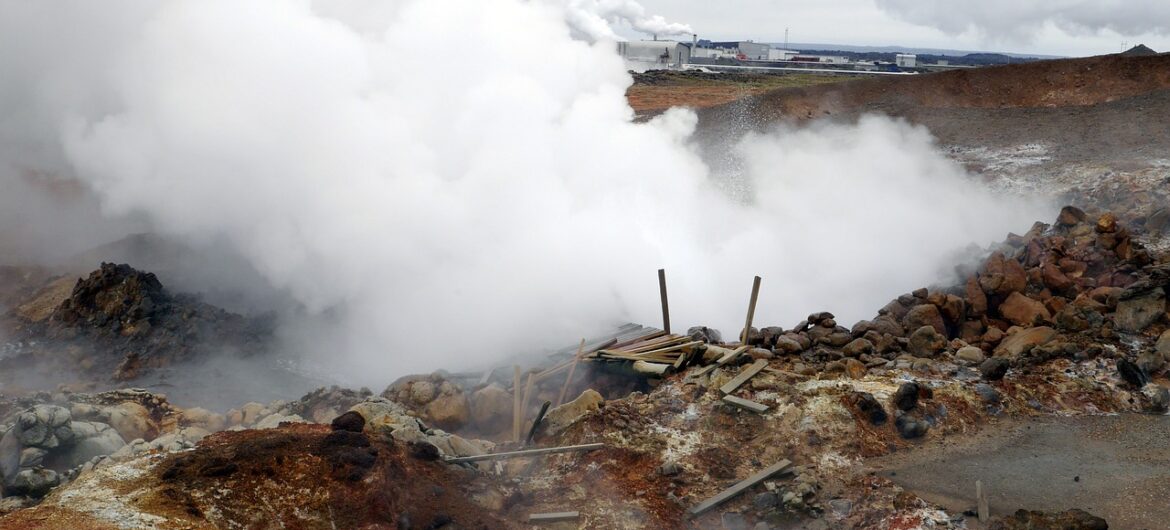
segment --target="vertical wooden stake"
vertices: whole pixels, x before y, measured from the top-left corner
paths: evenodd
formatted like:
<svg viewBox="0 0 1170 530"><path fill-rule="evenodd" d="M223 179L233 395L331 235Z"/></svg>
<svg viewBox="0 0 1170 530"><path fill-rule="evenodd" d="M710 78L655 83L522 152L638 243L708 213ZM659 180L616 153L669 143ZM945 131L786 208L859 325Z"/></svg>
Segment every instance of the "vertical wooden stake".
<svg viewBox="0 0 1170 530"><path fill-rule="evenodd" d="M514 421L513 440L518 443L520 442L521 430L521 378L521 370L518 365L514 365L514 383L513 387L514 401L514 406L513 417Z"/></svg>
<svg viewBox="0 0 1170 530"><path fill-rule="evenodd" d="M741 334L741 345L747 345L749 332L753 321L761 280L760 276L755 276L753 284L749 306L746 318L745 326Z"/></svg>
<svg viewBox="0 0 1170 530"><path fill-rule="evenodd" d="M663 320L663 329L667 334L671 333L669 314L667 290L666 284L665 271L664 269L659 269L658 273Z"/></svg>
<svg viewBox="0 0 1170 530"><path fill-rule="evenodd" d="M986 523L989 519L989 506L987 494L984 490L981 481L976 481L977 513L979 521Z"/></svg>
<svg viewBox="0 0 1170 530"><path fill-rule="evenodd" d="M528 376L523 397L521 402L519 416L521 425L524 423L530 395L531 394L535 379L535 374L530 372ZM519 439L518 439L518 441L524 441Z"/></svg>
<svg viewBox="0 0 1170 530"><path fill-rule="evenodd" d="M560 406L564 401L566 394L574 375L576 367L581 357L585 343L585 339L582 338L577 352L570 367L566 380L560 392L555 406Z"/></svg>

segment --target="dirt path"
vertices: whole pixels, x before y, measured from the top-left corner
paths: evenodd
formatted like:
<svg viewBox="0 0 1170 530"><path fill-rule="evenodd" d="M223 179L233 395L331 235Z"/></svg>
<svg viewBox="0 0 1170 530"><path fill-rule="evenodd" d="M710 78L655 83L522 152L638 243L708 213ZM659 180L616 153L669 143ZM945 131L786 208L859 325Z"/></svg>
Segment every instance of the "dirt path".
<svg viewBox="0 0 1170 530"><path fill-rule="evenodd" d="M1165 528L1170 514L1170 428L1170 416L1125 415L1012 421L989 426L977 435L925 445L920 449L871 460L870 469L955 514L974 507L974 482L981 479L988 488L992 515L1007 515L1021 508L1056 512L1078 507L1107 520L1113 529L1144 529ZM980 528L972 517L969 528Z"/></svg>

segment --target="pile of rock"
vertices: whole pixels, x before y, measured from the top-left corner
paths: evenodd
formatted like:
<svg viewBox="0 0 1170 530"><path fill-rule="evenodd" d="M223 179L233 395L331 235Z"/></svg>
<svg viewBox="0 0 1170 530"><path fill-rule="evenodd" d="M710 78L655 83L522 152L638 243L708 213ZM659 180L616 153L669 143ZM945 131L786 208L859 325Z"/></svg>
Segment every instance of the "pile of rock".
<svg viewBox="0 0 1170 530"><path fill-rule="evenodd" d="M67 478L74 470L98 457L111 454L127 445L122 436L108 424L88 421L74 421L69 409L53 405L39 405L18 415L15 422L0 439L0 473L3 479L1 489L4 496L15 495L40 497Z"/></svg>
<svg viewBox="0 0 1170 530"><path fill-rule="evenodd" d="M30 319L23 312L10 317L20 320L17 340L42 344L40 360L53 360L84 371L125 381L135 379L152 369L190 359L205 352L229 350L247 353L261 350L271 334L271 323L260 319L250 319L207 304L187 295L169 293L154 274L137 270L126 264L104 263L86 278L78 280L71 291L42 319ZM26 364L33 359L22 359Z"/></svg>

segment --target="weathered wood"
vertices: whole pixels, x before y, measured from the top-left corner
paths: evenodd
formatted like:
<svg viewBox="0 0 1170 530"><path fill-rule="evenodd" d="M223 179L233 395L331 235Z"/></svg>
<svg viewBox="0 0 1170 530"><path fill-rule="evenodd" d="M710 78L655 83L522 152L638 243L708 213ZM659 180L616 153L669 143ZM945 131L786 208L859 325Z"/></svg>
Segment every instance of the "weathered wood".
<svg viewBox="0 0 1170 530"><path fill-rule="evenodd" d="M985 523L989 520L989 506L987 493L983 487L981 481L976 481L977 513L979 521Z"/></svg>
<svg viewBox="0 0 1170 530"><path fill-rule="evenodd" d="M513 396L514 405L513 416L514 423L513 432L513 441L519 443L521 434L521 396L520 392L521 370L519 365L514 365L514 373Z"/></svg>
<svg viewBox="0 0 1170 530"><path fill-rule="evenodd" d="M537 428L544 418L551 405L551 401L544 401L541 408L530 429L525 442L527 444L531 444L536 432Z"/></svg>
<svg viewBox="0 0 1170 530"><path fill-rule="evenodd" d="M579 512L575 511L569 512L559 512L535 514L531 514L528 519L528 522L532 523L555 522L575 520L579 518Z"/></svg>
<svg viewBox="0 0 1170 530"><path fill-rule="evenodd" d="M689 510L689 514L693 517L703 513L742 493L753 486L780 472L792 464L789 460L784 459L769 467L734 485L711 498L693 507Z"/></svg>
<svg viewBox="0 0 1170 530"><path fill-rule="evenodd" d="M720 366L724 366L736 359L743 353L747 351L748 346L744 345L746 346L741 346L733 350L722 358L716 361L716 365Z"/></svg>
<svg viewBox="0 0 1170 530"><path fill-rule="evenodd" d="M749 366L745 368L734 378L719 389L724 394L731 394L742 385L757 374L768 365L768 361L764 359L759 359Z"/></svg>
<svg viewBox="0 0 1170 530"><path fill-rule="evenodd" d="M663 320L663 328L667 335L671 333L669 314L668 300L665 273L665 269L659 269L658 273Z"/></svg>
<svg viewBox="0 0 1170 530"><path fill-rule="evenodd" d="M768 406L752 401L731 395L725 395L721 400L727 403L756 413L765 413L769 408Z"/></svg>
<svg viewBox="0 0 1170 530"><path fill-rule="evenodd" d="M584 451L590 451L600 449L604 447L605 443L593 443L589 444L545 448L529 449L507 452L461 457L447 458L444 462L453 463L459 463L498 459L514 458L567 452Z"/></svg>
<svg viewBox="0 0 1170 530"><path fill-rule="evenodd" d="M653 363L639 360L633 363L632 367L634 371L642 374L658 376L660 377L666 374L671 367L670 364Z"/></svg>
<svg viewBox="0 0 1170 530"><path fill-rule="evenodd" d="M748 336L754 317L754 313L756 308L761 280L760 276L755 276L754 279L744 330L741 334L741 344L746 345L748 344Z"/></svg>
<svg viewBox="0 0 1170 530"><path fill-rule="evenodd" d="M616 343L608 347L610 349L618 349L640 342L663 336L665 333L664 331L651 328L644 328L635 335L632 335L624 339L620 337Z"/></svg>
<svg viewBox="0 0 1170 530"><path fill-rule="evenodd" d="M569 369L569 372L556 401L556 406L560 406L564 401L566 394L574 376L577 365L581 358L585 344L585 339L583 339Z"/></svg>
<svg viewBox="0 0 1170 530"><path fill-rule="evenodd" d="M529 372L525 387L525 389L521 403L520 412L520 421L522 425L525 421L526 416L528 409L528 404L535 380L535 374Z"/></svg>

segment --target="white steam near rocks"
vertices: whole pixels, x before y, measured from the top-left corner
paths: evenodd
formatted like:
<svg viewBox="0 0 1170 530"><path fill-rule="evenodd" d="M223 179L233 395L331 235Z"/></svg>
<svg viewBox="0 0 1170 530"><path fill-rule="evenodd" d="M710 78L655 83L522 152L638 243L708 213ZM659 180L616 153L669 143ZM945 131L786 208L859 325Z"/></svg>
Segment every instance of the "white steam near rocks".
<svg viewBox="0 0 1170 530"><path fill-rule="evenodd" d="M1073 35L1109 30L1121 35L1138 35L1150 33L1164 35L1170 34L1170 3L1163 0L1033 0L1026 1L1006 0L987 0L980 2L949 0L924 2L919 0L876 0L877 6L889 13L908 22L937 28L947 33L958 34L973 30L983 36L1020 42L1030 42L1039 29L1049 24Z"/></svg>
<svg viewBox="0 0 1170 530"><path fill-rule="evenodd" d="M409 371L482 367L491 356L568 343L603 325L625 319L654 325L659 318L655 269L667 268L675 326L710 324L733 332L741 324L752 275L765 278L756 322L790 326L813 310L834 310L844 323L868 316L895 295L943 278L962 249L1026 229L1051 213L989 195L937 150L927 130L873 116L852 125L827 125L750 135L739 143L750 200L732 199L690 143L697 116L676 109L648 123L635 124L623 93L631 81L611 42L573 39L574 4L500 0L414 0L385 3L353 4L282 1L183 0L166 2L0 2L0 179L31 169L75 179L100 199L103 217L119 222L137 217L170 238L228 241L270 282L322 319L286 333L356 383L376 384Z"/></svg>

